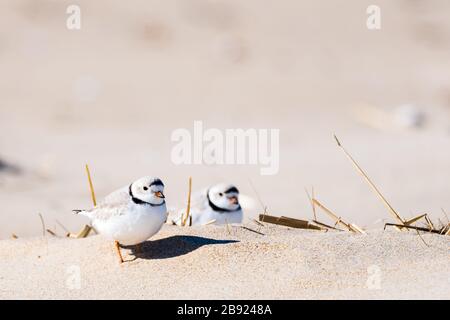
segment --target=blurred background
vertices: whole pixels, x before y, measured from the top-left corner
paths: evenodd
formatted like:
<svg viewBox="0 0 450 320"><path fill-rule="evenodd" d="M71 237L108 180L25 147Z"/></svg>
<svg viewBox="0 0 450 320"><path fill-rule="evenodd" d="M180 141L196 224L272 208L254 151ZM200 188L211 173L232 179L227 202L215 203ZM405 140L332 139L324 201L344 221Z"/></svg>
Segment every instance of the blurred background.
<svg viewBox="0 0 450 320"><path fill-rule="evenodd" d="M382 219L393 221L389 214L336 144L332 136L334 132L404 218L421 213L444 219L440 208L450 210L450 4L447 0L343 1L308 0L262 1L210 0L118 1L0 0L0 238L9 238L13 232L20 237L41 234L40 212L48 227L62 234L56 219L74 232L86 223L83 217L71 215L71 209L91 207L91 203L84 165L90 164L97 199L143 175L157 175L165 182L169 207L185 206L188 178L192 175L194 190L223 180L236 184L243 193L256 198L251 182L271 214L310 219L313 215L304 189L314 186L316 197L324 204L349 221L368 228L382 227ZM280 171L274 176L260 176L260 166L248 165L207 166L203 165L176 165L171 162L171 132L179 127L193 131L193 120L202 120L205 128L280 129ZM71 3L81 7L81 30L68 30L66 9ZM381 7L381 30L368 30L366 8L372 4ZM259 204L247 212L250 217L262 211ZM324 214L319 213L320 220L330 222Z"/></svg>

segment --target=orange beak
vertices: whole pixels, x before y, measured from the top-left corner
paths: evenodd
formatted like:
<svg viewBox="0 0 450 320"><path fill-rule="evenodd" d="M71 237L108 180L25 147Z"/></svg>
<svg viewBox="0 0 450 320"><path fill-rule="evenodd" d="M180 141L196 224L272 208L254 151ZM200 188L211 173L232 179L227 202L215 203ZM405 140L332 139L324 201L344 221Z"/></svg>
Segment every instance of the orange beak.
<svg viewBox="0 0 450 320"><path fill-rule="evenodd" d="M238 204L238 198L235 196L233 196L229 198L230 203L233 204Z"/></svg>
<svg viewBox="0 0 450 320"><path fill-rule="evenodd" d="M165 198L164 194L160 191L156 191L158 192L155 192L155 196L159 198L163 198L164 199Z"/></svg>

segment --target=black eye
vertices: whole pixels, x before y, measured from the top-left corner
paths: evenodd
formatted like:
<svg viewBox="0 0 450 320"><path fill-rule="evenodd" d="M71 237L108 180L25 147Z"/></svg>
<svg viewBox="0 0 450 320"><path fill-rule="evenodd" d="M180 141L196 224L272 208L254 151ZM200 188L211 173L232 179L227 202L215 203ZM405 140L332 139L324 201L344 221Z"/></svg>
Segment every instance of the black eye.
<svg viewBox="0 0 450 320"><path fill-rule="evenodd" d="M143 188L145 191L149 189L147 188L149 187L145 186Z"/></svg>
<svg viewBox="0 0 450 320"><path fill-rule="evenodd" d="M218 193L220 194L218 195L222 197L223 195L223 193Z"/></svg>

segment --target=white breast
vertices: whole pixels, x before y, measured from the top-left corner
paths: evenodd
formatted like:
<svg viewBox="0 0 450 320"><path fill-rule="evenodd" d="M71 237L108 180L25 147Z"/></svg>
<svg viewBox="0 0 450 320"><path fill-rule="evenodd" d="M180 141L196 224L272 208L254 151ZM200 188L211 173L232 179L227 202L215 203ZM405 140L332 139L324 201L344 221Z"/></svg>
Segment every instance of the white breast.
<svg viewBox="0 0 450 320"><path fill-rule="evenodd" d="M153 207L149 205L141 205L130 202L122 214L112 216L107 219L94 219L92 222L93 227L101 234L111 239L115 240L124 245L132 245L140 243L146 240L158 232L166 219L166 205L157 206Z"/></svg>
<svg viewBox="0 0 450 320"><path fill-rule="evenodd" d="M215 220L214 224L218 225L225 224L238 223L242 223L243 215L242 210L231 212L219 212L221 213L215 211L209 207L201 211L194 210L192 213L192 225L202 225L207 223L213 220Z"/></svg>

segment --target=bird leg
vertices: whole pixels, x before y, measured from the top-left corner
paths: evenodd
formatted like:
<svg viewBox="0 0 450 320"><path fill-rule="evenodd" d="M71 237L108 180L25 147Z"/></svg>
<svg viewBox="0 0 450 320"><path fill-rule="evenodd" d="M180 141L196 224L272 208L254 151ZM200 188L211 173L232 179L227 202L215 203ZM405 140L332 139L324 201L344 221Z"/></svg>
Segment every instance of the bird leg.
<svg viewBox="0 0 450 320"><path fill-rule="evenodd" d="M119 257L120 261L120 263L123 263L124 262L120 249L120 245L118 241L114 241L115 248Z"/></svg>

